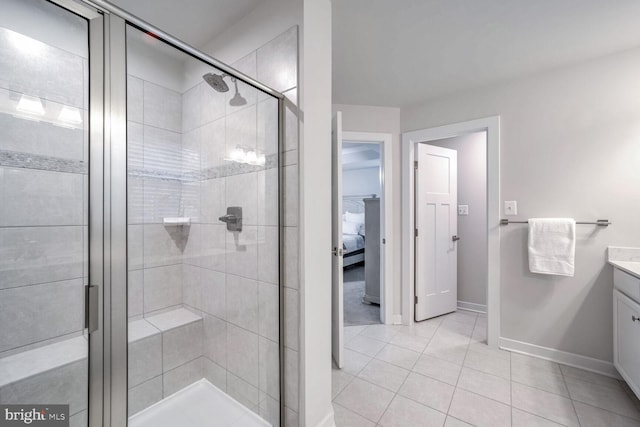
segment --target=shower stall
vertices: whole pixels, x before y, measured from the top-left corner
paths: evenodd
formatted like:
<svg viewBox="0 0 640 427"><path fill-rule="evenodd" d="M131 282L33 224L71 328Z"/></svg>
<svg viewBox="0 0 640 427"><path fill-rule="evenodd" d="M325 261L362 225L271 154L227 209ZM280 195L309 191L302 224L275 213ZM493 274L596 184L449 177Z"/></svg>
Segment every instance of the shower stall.
<svg viewBox="0 0 640 427"><path fill-rule="evenodd" d="M0 22L0 407L16 413L63 417L73 426L279 426L283 407L283 293L281 285L282 217L280 160L284 103L282 94L196 50L106 2L63 0L3 0Z"/></svg>

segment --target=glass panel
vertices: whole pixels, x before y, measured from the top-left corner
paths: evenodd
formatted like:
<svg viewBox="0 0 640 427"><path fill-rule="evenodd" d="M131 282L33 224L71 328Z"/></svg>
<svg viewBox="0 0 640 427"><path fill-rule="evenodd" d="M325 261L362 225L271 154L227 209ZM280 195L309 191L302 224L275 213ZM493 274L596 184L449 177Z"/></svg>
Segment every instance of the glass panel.
<svg viewBox="0 0 640 427"><path fill-rule="evenodd" d="M129 418L129 426L162 426L166 425L215 426L233 425L252 426L279 425L279 260L278 183L278 100L224 74L223 72L133 27L127 27L128 208ZM248 74L255 74L255 55L247 59Z"/></svg>
<svg viewBox="0 0 640 427"><path fill-rule="evenodd" d="M68 404L72 426L87 425L88 347L84 325L84 288L88 283L88 232L87 228L88 176L88 24L86 20L45 1L3 0L0 18L0 404L21 404L26 412L36 405Z"/></svg>

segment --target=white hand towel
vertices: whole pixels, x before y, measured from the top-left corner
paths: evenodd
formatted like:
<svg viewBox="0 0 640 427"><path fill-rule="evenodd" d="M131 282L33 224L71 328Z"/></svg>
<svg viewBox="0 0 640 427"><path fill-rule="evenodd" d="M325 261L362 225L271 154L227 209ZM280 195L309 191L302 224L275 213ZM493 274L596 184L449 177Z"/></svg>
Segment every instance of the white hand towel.
<svg viewBox="0 0 640 427"><path fill-rule="evenodd" d="M533 218L528 220L529 227L528 242L529 268L532 273L549 274L569 276L573 276L575 267L575 220L570 218Z"/></svg>

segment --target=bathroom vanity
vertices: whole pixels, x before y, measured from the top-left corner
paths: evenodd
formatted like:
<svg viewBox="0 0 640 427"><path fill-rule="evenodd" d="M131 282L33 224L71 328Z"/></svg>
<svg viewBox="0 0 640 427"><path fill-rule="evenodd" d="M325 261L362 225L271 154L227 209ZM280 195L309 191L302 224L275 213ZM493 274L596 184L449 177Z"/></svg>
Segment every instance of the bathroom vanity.
<svg viewBox="0 0 640 427"><path fill-rule="evenodd" d="M630 248L608 247L608 261L614 268L613 312L614 328L614 365L636 395L640 398L640 248Z"/></svg>

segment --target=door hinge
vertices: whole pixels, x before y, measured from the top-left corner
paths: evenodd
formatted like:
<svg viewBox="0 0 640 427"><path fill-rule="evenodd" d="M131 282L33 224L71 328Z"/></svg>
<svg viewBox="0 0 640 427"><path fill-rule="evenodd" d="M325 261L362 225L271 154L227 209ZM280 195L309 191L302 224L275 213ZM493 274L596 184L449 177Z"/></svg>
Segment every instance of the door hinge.
<svg viewBox="0 0 640 427"><path fill-rule="evenodd" d="M414 296L414 304L418 304L418 296Z"/></svg>
<svg viewBox="0 0 640 427"><path fill-rule="evenodd" d="M418 161L414 161L414 169L418 169Z"/></svg>
<svg viewBox="0 0 640 427"><path fill-rule="evenodd" d="M418 237L418 230L416 227L415 231L414 235L416 236L414 237Z"/></svg>

